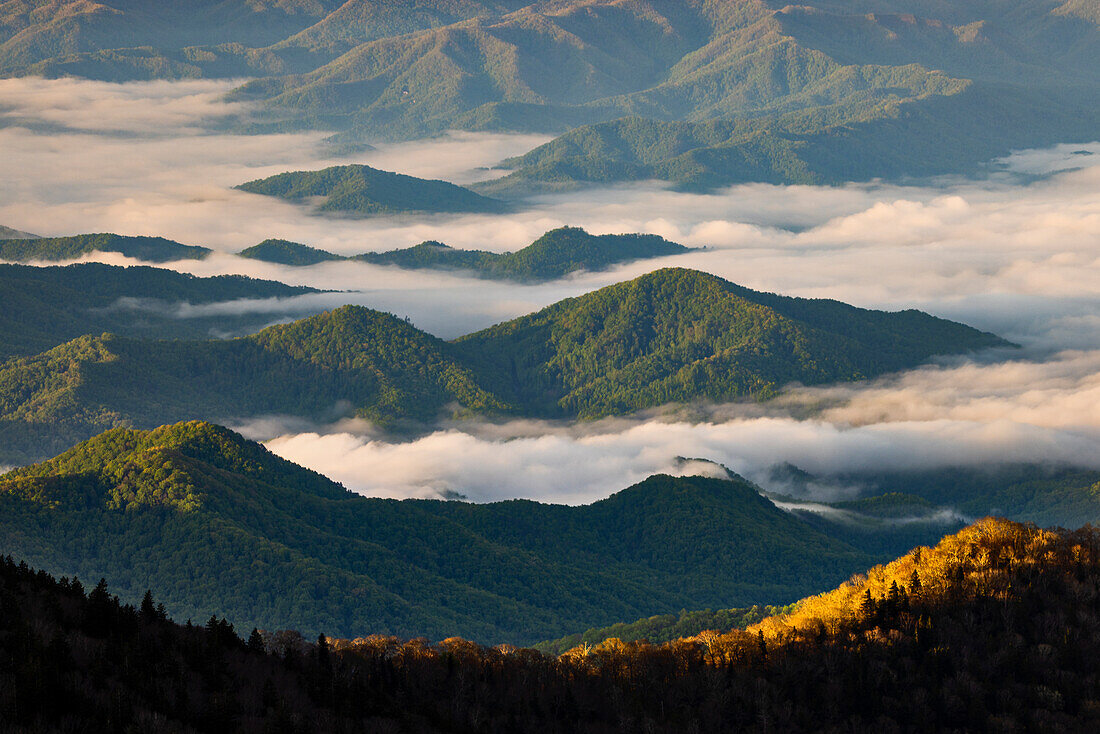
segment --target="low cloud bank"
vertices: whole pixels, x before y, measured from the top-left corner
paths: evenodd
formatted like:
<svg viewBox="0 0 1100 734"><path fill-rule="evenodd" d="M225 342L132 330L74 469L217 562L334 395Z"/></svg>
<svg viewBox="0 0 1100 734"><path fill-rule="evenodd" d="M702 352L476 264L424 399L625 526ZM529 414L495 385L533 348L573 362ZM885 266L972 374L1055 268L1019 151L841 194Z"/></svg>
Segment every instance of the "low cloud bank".
<svg viewBox="0 0 1100 734"><path fill-rule="evenodd" d="M707 462L683 462L680 457L702 457L766 484L769 467L788 462L815 474L985 465L1008 462L1054 462L1100 469L1100 351L1063 353L1044 363L1019 360L1003 364L966 364L933 366L863 385L797 389L773 403L697 406L677 412L583 423L520 421L497 424L457 425L413 441L394 443L352 430L290 432L267 441L268 448L281 456L321 471L363 494L390 497L437 497L457 492L479 502L520 497L575 504L599 499L657 472L713 474L715 467ZM844 498L844 488L821 487L818 500Z"/></svg>
<svg viewBox="0 0 1100 734"><path fill-rule="evenodd" d="M833 187L743 185L706 195L673 192L651 183L537 197L528 210L505 216L409 217L351 220L313 216L307 208L234 190L237 183L287 170L359 162L421 176L468 182L496 175L486 168L541 141L538 137L460 134L338 157L323 144L324 132L234 137L209 124L249 110L220 100L230 83L208 81L114 85L95 82L0 79L0 224L46 235L99 231L163 236L216 249L212 258L169 265L197 275L236 273L347 292L289 299L174 307L181 318L250 311L277 319L355 303L391 311L440 336L453 337L667 264L699 268L755 289L891 309L914 307L990 330L1024 345L1023 353L997 355L1004 362L949 362L858 386L797 390L768 405L689 406L622 420L573 425L532 421L454 426L406 443L387 442L363 423L318 427L273 419L249 427L274 450L369 494L385 496L449 496L456 492L477 500L520 496L567 502L594 500L657 471L683 471L681 456L710 458L750 477L784 460L816 472L1010 461L1056 461L1096 465L1100 409L1100 143L1015 153L986 181L942 179L918 187L873 183ZM547 230L568 223L595 232L652 232L704 250L535 286L347 263L291 268L237 258L232 253L268 237L286 238L345 254L402 247L433 238L458 247L503 251L524 246ZM87 259L133 263L112 254Z"/></svg>

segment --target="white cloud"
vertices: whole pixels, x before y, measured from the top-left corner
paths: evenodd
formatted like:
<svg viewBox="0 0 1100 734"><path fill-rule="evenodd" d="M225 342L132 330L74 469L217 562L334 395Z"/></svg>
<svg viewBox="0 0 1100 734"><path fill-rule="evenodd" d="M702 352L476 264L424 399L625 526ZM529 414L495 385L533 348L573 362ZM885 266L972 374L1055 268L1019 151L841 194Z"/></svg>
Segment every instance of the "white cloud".
<svg viewBox="0 0 1100 734"><path fill-rule="evenodd" d="M229 82L126 84L0 79L0 224L48 235L95 231L158 235L215 248L218 255L171 266L195 274L239 273L348 292L285 300L178 307L179 317L240 310L303 314L351 302L390 310L441 336L451 337L667 264L697 267L753 288L886 308L916 307L992 330L1028 347L1004 364L944 364L863 385L798 391L773 404L696 407L669 414L575 425L526 422L457 426L405 443L388 442L363 423L325 428L273 418L248 425L277 451L371 494L420 497L455 491L477 499L524 496L573 502L603 496L655 471L681 471L677 456L703 457L748 474L781 460L813 470L1027 460L1096 463L1100 314L1100 144L1021 152L1003 162L1002 172L984 181L940 180L921 187L872 183L834 187L743 185L706 195L677 193L650 183L538 197L529 210L507 215L352 220L317 217L302 207L232 190L235 184L276 172L351 162L466 183L497 174L483 169L542 140L538 137L459 134L340 157L325 147L323 133L235 136L208 124L249 111L246 106L219 101ZM228 255L267 237L284 237L345 254L401 247L434 238L459 247L501 250L520 248L548 229L569 223L595 233L647 231L707 250L534 286L345 263L293 269ZM112 254L94 259L126 262Z"/></svg>

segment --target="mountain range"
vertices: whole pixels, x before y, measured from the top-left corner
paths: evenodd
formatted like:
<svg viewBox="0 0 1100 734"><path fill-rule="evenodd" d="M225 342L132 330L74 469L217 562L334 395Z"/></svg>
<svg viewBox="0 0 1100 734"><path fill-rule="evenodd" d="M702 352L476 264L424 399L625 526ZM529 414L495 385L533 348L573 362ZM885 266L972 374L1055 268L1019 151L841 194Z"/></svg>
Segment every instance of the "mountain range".
<svg viewBox="0 0 1100 734"><path fill-rule="evenodd" d="M133 337L156 338L211 338L215 336L253 332L286 315L270 302L320 292L315 289L233 275L202 278L161 268L142 266L121 267L95 263L84 263L65 266L38 267L0 263L0 297L5 305L0 311L0 361L15 356L31 356L83 335L111 333ZM267 301L265 305L250 314L246 302ZM233 309L213 307L237 301Z"/></svg>
<svg viewBox="0 0 1100 734"><path fill-rule="evenodd" d="M313 472L271 455L261 446L212 424L192 422L143 431L115 428L41 464L18 469L0 477L0 547L45 568L84 578L111 577L116 591L134 600L151 587L174 616L203 619L212 611L240 625L274 628L292 620L304 630L348 636L366 631L438 638L457 634L486 641L534 642L549 635L675 609L772 600L788 601L846 578L874 558L776 508L745 481L657 476L590 505L569 507L520 500L487 504L418 500L365 499Z"/></svg>
<svg viewBox="0 0 1100 734"><path fill-rule="evenodd" d="M733 4L696 0L585 0L413 2L255 2L203 0L185 11L179 1L148 6L129 0L61 3L66 12L48 12L47 0L7 4L0 14L0 74L82 75L96 79L252 77L232 98L259 101L269 115L245 130L315 127L344 130L348 140L421 137L454 129L565 132L567 136L515 162L517 173L480 190L501 196L615 180L662 178L686 188L704 188L741 181L814 182L972 172L1014 149L1093 138L1100 95L1100 7L1096 1L944 4L933 0L865 0L847 5L821 0L799 7L761 0Z"/></svg>
<svg viewBox="0 0 1100 734"><path fill-rule="evenodd" d="M396 431L420 430L442 416L480 415L597 418L675 402L770 398L790 382L809 384L858 380L920 364L937 354L958 354L1009 344L997 336L913 310L891 313L857 308L834 301L792 298L755 292L696 270L663 269L580 296L448 343L393 315L353 306L270 327L248 337L213 341L147 340L108 334L83 336L37 355L12 359L0 365L0 460L17 463L40 459L113 426L152 427L193 418L229 422L275 413L325 421L353 413Z"/></svg>
<svg viewBox="0 0 1100 734"><path fill-rule="evenodd" d="M307 266L331 261L352 260L411 269L429 269L463 271L487 278L521 281L541 281L557 279L579 271L600 271L619 263L683 254L691 249L654 235L638 234L592 235L577 227L561 227L550 231L517 252L502 253L452 248L442 243L430 241L406 248L348 256L342 256L306 245L281 239L267 239L238 253L240 257L293 266ZM0 239L0 259L15 263L69 261L94 253L118 253L141 261L159 264L182 260L203 259L213 252L209 248L183 244L160 237L130 236L105 233L58 237Z"/></svg>
<svg viewBox="0 0 1100 734"><path fill-rule="evenodd" d="M98 252L119 254L145 262L162 263L180 260L203 259L212 252L209 248L183 244L160 237L118 235L111 233L99 233L57 237L12 238L0 239L0 260L13 262L50 261L74 260L84 255Z"/></svg>
<svg viewBox="0 0 1100 734"><path fill-rule="evenodd" d="M503 253L456 249L439 242L427 241L408 248L345 257L297 243L281 240L267 240L240 252L241 257L288 265L305 266L339 260L354 260L409 269L428 269L472 272L480 277L521 281L540 281L561 278L575 272L604 270L613 265L637 260L664 257L688 252L692 249L669 241L656 235L636 234L592 235L578 227L561 227L547 232L529 245L515 252Z"/></svg>

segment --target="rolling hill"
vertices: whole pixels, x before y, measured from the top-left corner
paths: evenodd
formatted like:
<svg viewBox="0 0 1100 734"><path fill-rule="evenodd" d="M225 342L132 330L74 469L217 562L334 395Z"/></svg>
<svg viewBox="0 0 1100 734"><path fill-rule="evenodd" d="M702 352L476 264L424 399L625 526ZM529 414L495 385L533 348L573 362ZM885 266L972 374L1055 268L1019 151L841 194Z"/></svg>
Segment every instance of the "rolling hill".
<svg viewBox="0 0 1100 734"><path fill-rule="evenodd" d="M34 239L38 236L25 232L1 225L0 226L0 240L19 239Z"/></svg>
<svg viewBox="0 0 1100 734"><path fill-rule="evenodd" d="M447 343L392 315L353 306L270 327L251 336L215 341L151 341L105 334L83 336L45 352L0 363L0 460L19 463L42 458L115 425L147 428L191 418L230 422L273 413L324 421L354 414L398 432L425 430L443 416L498 415L589 418L626 413L671 402L703 400L768 399L790 382L815 383L858 380L923 363L936 354L957 354L1008 344L999 337L916 311L892 313L864 310L833 301L799 299L754 292L696 270L664 269L581 296Z"/></svg>
<svg viewBox="0 0 1100 734"><path fill-rule="evenodd" d="M546 233L529 245L515 252L505 253L456 249L439 242L427 241L408 248L343 257L304 245L283 240L267 240L239 253L241 257L288 265L305 266L336 260L354 260L409 269L457 270L470 272L484 278L505 279L527 282L557 279L578 271L599 271L620 263L681 254L691 249L654 235L638 234L592 235L577 227L562 227Z"/></svg>
<svg viewBox="0 0 1100 734"><path fill-rule="evenodd" d="M461 357L493 392L536 413L595 417L617 414L666 403L701 399L719 401L745 397L768 398L790 381L806 384L863 379L923 362L935 354L957 353L1007 344L998 337L913 310L893 313L864 310L834 301L792 298L755 292L699 271L669 268L557 303L540 311L458 339L455 344Z"/></svg>
<svg viewBox="0 0 1100 734"><path fill-rule="evenodd" d="M298 266L307 266L329 261L346 259L332 253L302 244L280 239L267 239L238 253L240 257L279 264Z"/></svg>
<svg viewBox="0 0 1100 734"><path fill-rule="evenodd" d="M83 255L97 252L118 253L144 262L161 263L178 260L203 259L212 252L208 248L181 244L161 237L127 236L108 233L75 235L66 237L38 237L30 239L12 239L0 240L0 260L12 262L75 260Z"/></svg>
<svg viewBox="0 0 1100 734"><path fill-rule="evenodd" d="M152 426L201 416L222 420L274 414L294 415L320 421L331 420L352 413L396 429L405 421L431 421L441 414L486 413L507 409L505 405L479 387L467 369L452 360L447 344L392 315L357 307L348 307L283 325L274 325L248 337L214 341L142 340L108 334L83 336L33 357L16 358L0 365L0 455L8 462L23 462L62 449L113 426Z"/></svg>
<svg viewBox="0 0 1100 734"><path fill-rule="evenodd" d="M981 172L987 161L1021 148L1091 140L1100 119L1100 12L1096 1L946 4L932 0L866 0L846 6L823 0L796 6L765 0L731 4L697 0L503 0L383 3L370 0L247 3L242 0L158 3L155 7L126 0L87 3L35 1L6 4L0 12L0 74L79 75L112 80L210 76L254 78L235 91L234 99L259 101L265 111L250 129L337 128L350 141L417 138L455 129L571 133L518 162L517 174L480 190L512 196L539 190L657 177L691 189L744 181L823 182Z"/></svg>
<svg viewBox="0 0 1100 734"><path fill-rule="evenodd" d="M478 505L461 502L368 499L354 495L321 476L276 457L230 430L194 421L145 432L115 428L48 461L0 476L0 547L41 566L84 578L111 577L118 593L136 601L148 586L174 616L204 619L213 608L239 626L273 628L292 623L307 631L349 636L365 631L439 638L459 634L479 640L529 642L578 628L682 608L791 599L841 581L872 558L819 532L775 506L742 481L656 476L592 505L573 507L517 501Z"/></svg>
<svg viewBox="0 0 1100 734"><path fill-rule="evenodd" d="M834 301L799 299L754 292L696 270L664 269L581 296L448 343L392 315L352 306L267 328L251 336L215 341L150 341L107 334L83 336L45 352L0 363L0 460L19 463L42 458L115 425L147 428L191 418L230 422L273 413L324 421L355 414L395 431L424 430L443 416L504 415L589 418L626 413L671 402L770 398L789 382L814 383L857 380L920 364L936 354L956 354L1008 344L999 337L916 311L889 313L856 308Z"/></svg>
<svg viewBox="0 0 1100 734"><path fill-rule="evenodd" d="M319 292L309 287L296 287L240 276L218 276L201 278L164 269L141 266L123 267L94 263L39 267L0 263L0 295L5 307L0 310L0 361L15 356L30 356L86 334L101 334L107 331L126 336L152 338L210 338L216 335L256 331L285 314L267 307L251 314L240 302L233 311L194 312L193 308L234 301L287 298Z"/></svg>
<svg viewBox="0 0 1100 734"><path fill-rule="evenodd" d="M241 184L237 188L246 192L301 202L317 201L315 212L336 213L346 216L368 216L416 213L501 213L509 208L503 202L481 196L467 189L445 181L424 179L380 170L363 165L347 165L327 168L319 171L303 171L289 172Z"/></svg>

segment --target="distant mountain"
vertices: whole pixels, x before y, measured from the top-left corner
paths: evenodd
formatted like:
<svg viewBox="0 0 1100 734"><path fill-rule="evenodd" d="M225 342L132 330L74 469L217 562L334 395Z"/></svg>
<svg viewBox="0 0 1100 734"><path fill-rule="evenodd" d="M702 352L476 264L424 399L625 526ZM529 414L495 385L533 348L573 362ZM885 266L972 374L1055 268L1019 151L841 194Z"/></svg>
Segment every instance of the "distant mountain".
<svg viewBox="0 0 1100 734"><path fill-rule="evenodd" d="M240 257L293 266L308 266L328 261L345 259L335 254L298 243L280 239L268 239L238 253Z"/></svg>
<svg viewBox="0 0 1100 734"><path fill-rule="evenodd" d="M51 261L71 260L94 252L117 253L146 262L160 263L178 260L203 259L212 252L208 248L181 244L161 237L125 236L109 233L76 235L67 237L45 237L29 239L12 239L0 240L0 259L12 262L25 262L34 260Z"/></svg>
<svg viewBox="0 0 1100 734"><path fill-rule="evenodd" d="M251 314L243 303L233 310L187 313L191 307L223 302L294 297L319 291L306 287L296 287L234 275L203 278L159 268L141 266L123 267L92 263L40 267L0 264L0 300L5 305L0 311L0 363L8 357L33 355L83 335L111 332L132 337L158 338L210 338L216 335L256 331L285 314L267 307Z"/></svg>
<svg viewBox="0 0 1100 734"><path fill-rule="evenodd" d="M729 602L786 601L836 583L868 563L870 557L818 532L772 504L743 482L657 476L594 504L575 507L516 501L479 505L457 502L364 499L318 475L278 458L229 430L204 423L185 423L145 432L116 428L47 462L0 476L0 547L56 572L88 578L111 577L123 598L137 600L148 586L175 616L203 619L213 610L239 626L273 628L294 624L304 630L347 636L371 632L444 637L459 634L480 640L526 642L618 619Z"/></svg>
<svg viewBox="0 0 1100 734"><path fill-rule="evenodd" d="M302 202L320 200L315 209L320 212L360 216L413 213L427 213L504 212L508 207L503 202L485 197L446 181L422 179L372 168L364 165L333 166L319 171L289 172L245 183L235 187L247 192Z"/></svg>
<svg viewBox="0 0 1100 734"><path fill-rule="evenodd" d="M788 614L771 616L745 630L715 629L657 645L613 639L575 648L556 658L507 644L487 647L453 636L438 642L364 633L353 641L318 637L312 643L296 631L250 632L212 614L204 624L175 625L152 593L137 605L120 603L105 578L87 592L85 584L0 557L0 583L6 608L0 619L0 689L10 695L5 722L21 729L62 732L75 719L87 728L217 732L246 726L269 731L484 731L488 722L507 722L507 730L591 733L630 730L624 723L643 721L645 731L660 734L727 732L903 730L915 720L931 731L1040 730L1054 732L1093 731L1100 723L1094 700L1100 689L1094 663L1100 652L1092 611L1083 597L1100 582L1097 529L1045 530L988 518L950 537L854 576L833 591L807 598ZM266 573L263 558L256 558L242 580ZM576 587L572 580L551 592L558 597Z"/></svg>
<svg viewBox="0 0 1100 734"><path fill-rule="evenodd" d="M435 241L427 241L411 247L383 252L361 254L346 258L300 244L279 240L268 240L241 252L239 256L282 264L304 266L332 260L347 259L411 269L459 270L472 272L482 277L523 281L539 281L560 278L577 271L599 271L619 263L684 253L691 249L654 235L638 234L592 235L577 227L562 227L548 232L531 244L517 252L500 254L486 251L456 249Z"/></svg>
<svg viewBox="0 0 1100 734"><path fill-rule="evenodd" d="M453 129L567 132L583 128L520 162L516 174L479 189L514 196L539 190L657 177L691 189L745 181L820 182L980 171L984 163L1016 149L1092 139L1100 118L1100 10L1096 1L946 4L932 0L863 0L854 6L819 0L802 5L756 0L731 5L700 0L467 0L385 3L368 0L256 3L233 0L141 4L128 0L65 4L62 13L39 0L0 7L0 75L75 75L109 80L208 77L253 77L232 96L261 102L267 114L245 129L340 128L347 140L420 138Z"/></svg>
<svg viewBox="0 0 1100 734"><path fill-rule="evenodd" d="M447 343L394 316L353 305L229 341L146 341L109 335L82 337L44 353L0 363L0 461L21 462L44 457L108 428L121 425L149 428L190 417L226 422L275 413L326 421L351 413L396 430L424 430L442 416L479 414L587 418L621 414L670 402L771 398L789 382L808 384L858 380L917 365L938 354L956 354L1008 344L999 337L913 310L894 313L865 310L834 301L791 298L752 291L696 270L664 269L581 296Z"/></svg>
<svg viewBox="0 0 1100 734"><path fill-rule="evenodd" d="M992 170L986 164L1021 147L1044 147L1071 140L1088 141L1100 120L1100 91L1040 89L1022 93L1010 88L973 85L948 97L931 96L905 104L890 103L873 110L841 115L794 112L774 117L694 122L674 122L633 117L581 126L528 153L498 164L515 172L474 187L486 195L513 197L626 181L664 180L681 190L700 191L746 182L782 184L829 184L877 178L900 179Z"/></svg>
<svg viewBox="0 0 1100 734"><path fill-rule="evenodd" d="M0 240L17 239L33 239L39 236L30 233L24 232L1 225L0 226Z"/></svg>
<svg viewBox="0 0 1100 734"><path fill-rule="evenodd" d="M839 474L809 474L789 465L774 466L766 483L768 487L803 498L811 494L807 487L859 487L863 496L875 498L831 504L841 510L853 509L863 514L912 518L932 510L947 509L970 518L996 514L1044 526L1078 527L1085 524L1100 525L1100 470L1052 465L1005 463L995 466L955 466L927 469L864 471L851 471ZM885 505L884 492L895 499L893 505Z"/></svg>
<svg viewBox="0 0 1100 734"><path fill-rule="evenodd" d="M999 337L913 310L892 313L855 308L836 301L793 298L755 292L699 271L669 268L555 304L540 311L464 337L455 342L461 358L479 374L484 385L508 401L539 413L600 417L677 401L772 397L787 382L812 384L863 379L923 362L933 355L959 353L1007 344Z"/></svg>

